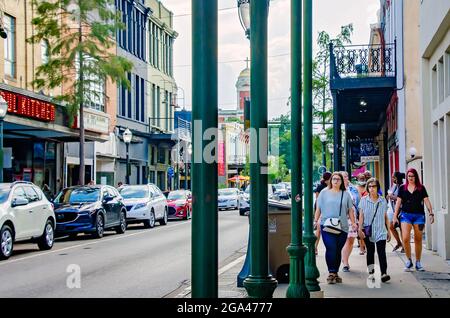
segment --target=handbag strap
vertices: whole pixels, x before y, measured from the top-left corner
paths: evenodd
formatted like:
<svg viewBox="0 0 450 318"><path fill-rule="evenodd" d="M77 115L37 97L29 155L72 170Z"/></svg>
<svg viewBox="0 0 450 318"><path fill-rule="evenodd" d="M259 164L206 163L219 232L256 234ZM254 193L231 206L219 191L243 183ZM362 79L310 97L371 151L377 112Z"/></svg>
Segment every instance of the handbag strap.
<svg viewBox="0 0 450 318"><path fill-rule="evenodd" d="M380 201L377 202L377 203L375 212L371 223L370 225L371 227L373 223L377 212Z"/></svg>
<svg viewBox="0 0 450 318"><path fill-rule="evenodd" d="M340 202L339 219L341 215L342 206L342 203L344 192L343 190L342 193Z"/></svg>

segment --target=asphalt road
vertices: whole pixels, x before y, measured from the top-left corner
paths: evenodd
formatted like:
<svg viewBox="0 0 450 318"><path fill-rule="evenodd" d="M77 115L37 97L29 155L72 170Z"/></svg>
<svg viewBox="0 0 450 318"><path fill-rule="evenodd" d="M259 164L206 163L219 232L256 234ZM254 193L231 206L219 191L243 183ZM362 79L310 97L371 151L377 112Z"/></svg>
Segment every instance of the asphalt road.
<svg viewBox="0 0 450 318"><path fill-rule="evenodd" d="M92 239L88 236L81 235L72 241L67 238L57 239L52 250L40 252L35 244L16 244L14 254L9 260L0 262L0 297L152 297L159 298L169 294L181 286L186 280L190 280L191 258L191 220L187 221L171 221L165 226L158 225L152 229L145 229L139 225L131 225L125 234L119 235L108 231L102 239ZM248 217L239 216L238 210L219 212L219 264L247 244L248 232Z"/></svg>

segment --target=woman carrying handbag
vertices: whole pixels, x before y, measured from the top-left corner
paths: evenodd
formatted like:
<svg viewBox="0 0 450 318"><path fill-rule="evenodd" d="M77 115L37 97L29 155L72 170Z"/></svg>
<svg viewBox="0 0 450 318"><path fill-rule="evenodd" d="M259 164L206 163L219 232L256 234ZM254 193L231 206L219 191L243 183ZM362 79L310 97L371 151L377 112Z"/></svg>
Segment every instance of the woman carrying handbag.
<svg viewBox="0 0 450 318"><path fill-rule="evenodd" d="M346 242L349 229L347 218L349 217L354 230L358 229L357 228L354 216L353 203L350 194L346 191L342 174L336 172L331 175L331 183L327 188L321 191L318 197L314 221L315 226L320 224L320 229L323 241L326 248L326 252L325 256L329 274L327 281L328 284L342 283L342 279L338 274L342 256L341 251Z"/></svg>
<svg viewBox="0 0 450 318"><path fill-rule="evenodd" d="M387 214L387 202L383 197L378 194L381 187L379 181L374 178L368 180L366 185L369 196L364 196L359 205L359 233L360 237L364 238L367 250L367 263L369 274L369 279L374 280L375 248L377 251L381 273L381 281L386 282L390 280L390 276L387 273L386 242L390 242L390 234L388 230L389 226L389 222Z"/></svg>

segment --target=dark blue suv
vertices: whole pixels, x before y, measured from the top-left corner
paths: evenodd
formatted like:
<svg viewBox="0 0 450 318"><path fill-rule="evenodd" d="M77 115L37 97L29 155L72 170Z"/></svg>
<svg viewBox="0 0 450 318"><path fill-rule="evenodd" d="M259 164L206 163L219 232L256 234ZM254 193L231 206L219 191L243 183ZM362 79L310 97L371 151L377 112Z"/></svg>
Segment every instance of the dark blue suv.
<svg viewBox="0 0 450 318"><path fill-rule="evenodd" d="M123 199L116 189L110 186L76 186L63 189L57 196L54 201L54 205L56 220L56 233L58 236L67 235L74 237L79 233L89 233L98 238L103 237L104 231L108 229L113 229L120 234L125 232L127 226L126 221L126 208L123 202Z"/></svg>

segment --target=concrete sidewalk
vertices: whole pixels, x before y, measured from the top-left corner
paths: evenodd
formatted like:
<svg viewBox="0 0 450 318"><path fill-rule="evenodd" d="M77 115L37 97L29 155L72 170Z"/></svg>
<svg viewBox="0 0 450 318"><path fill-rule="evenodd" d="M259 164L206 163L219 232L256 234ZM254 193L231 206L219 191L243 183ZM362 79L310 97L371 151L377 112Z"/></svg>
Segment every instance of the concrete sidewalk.
<svg viewBox="0 0 450 318"><path fill-rule="evenodd" d="M450 298L450 265L440 257L431 251L423 249L422 263L427 271L423 272L404 272L406 257L399 252L392 252L393 246L390 242L387 245L388 274L392 277L388 283L367 284L366 256L360 255L356 243L350 259L350 272L338 274L344 279L342 284L329 285L325 282L328 275L325 259L325 247L321 241L317 258L317 265L320 273L319 282L325 298ZM245 258L246 249L242 249L221 265L219 272L219 298L247 298L246 289L236 287L237 276L242 268ZM285 298L288 284L279 284L274 293L274 298ZM176 297L190 297L190 286ZM414 251L414 243L411 250ZM375 258L378 264L377 254Z"/></svg>

